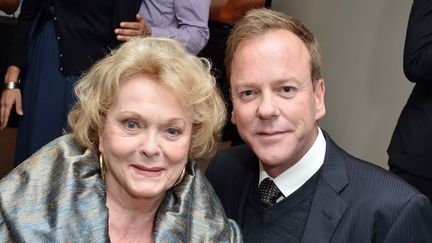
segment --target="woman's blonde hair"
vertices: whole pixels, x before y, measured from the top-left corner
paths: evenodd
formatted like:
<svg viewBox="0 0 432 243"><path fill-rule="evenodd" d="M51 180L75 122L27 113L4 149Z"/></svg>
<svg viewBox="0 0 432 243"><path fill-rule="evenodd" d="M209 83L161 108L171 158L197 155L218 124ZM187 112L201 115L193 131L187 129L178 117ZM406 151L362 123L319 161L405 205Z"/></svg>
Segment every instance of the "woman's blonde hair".
<svg viewBox="0 0 432 243"><path fill-rule="evenodd" d="M75 88L77 102L69 114L68 119L75 141L82 149L91 148L96 149L98 145L98 131L102 124L107 111L115 100L119 91L119 85L121 81L136 75L145 75L151 77L175 92L189 111L193 125L191 143L189 151L189 159L207 159L213 155L220 137L220 134L225 122L226 112L225 105L217 87L214 77L210 73L211 66L208 60L200 58L188 53L177 43L173 40L162 38L136 38L127 42L96 63L78 82Z"/></svg>

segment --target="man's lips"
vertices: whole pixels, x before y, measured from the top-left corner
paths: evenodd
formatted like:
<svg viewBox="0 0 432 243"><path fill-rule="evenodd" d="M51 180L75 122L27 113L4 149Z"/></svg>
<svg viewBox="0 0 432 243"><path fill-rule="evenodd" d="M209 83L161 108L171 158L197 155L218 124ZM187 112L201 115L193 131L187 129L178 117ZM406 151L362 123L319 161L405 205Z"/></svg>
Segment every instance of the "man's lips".
<svg viewBox="0 0 432 243"><path fill-rule="evenodd" d="M137 174L143 175L151 177L155 177L160 175L164 170L163 168L159 167L146 167L141 165L133 164L131 166Z"/></svg>
<svg viewBox="0 0 432 243"><path fill-rule="evenodd" d="M260 136L271 136L278 135L286 133L286 131L258 131L256 134Z"/></svg>

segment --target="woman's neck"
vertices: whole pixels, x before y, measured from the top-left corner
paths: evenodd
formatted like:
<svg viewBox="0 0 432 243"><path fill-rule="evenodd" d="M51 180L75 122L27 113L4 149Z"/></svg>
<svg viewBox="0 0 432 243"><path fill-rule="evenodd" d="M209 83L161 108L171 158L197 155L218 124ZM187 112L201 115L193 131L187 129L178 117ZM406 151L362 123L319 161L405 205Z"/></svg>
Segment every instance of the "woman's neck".
<svg viewBox="0 0 432 243"><path fill-rule="evenodd" d="M112 242L154 242L154 236L153 231L156 214L162 198L158 199L140 200L136 202L133 200L117 198L108 191L107 196L107 204L109 215L109 235Z"/></svg>

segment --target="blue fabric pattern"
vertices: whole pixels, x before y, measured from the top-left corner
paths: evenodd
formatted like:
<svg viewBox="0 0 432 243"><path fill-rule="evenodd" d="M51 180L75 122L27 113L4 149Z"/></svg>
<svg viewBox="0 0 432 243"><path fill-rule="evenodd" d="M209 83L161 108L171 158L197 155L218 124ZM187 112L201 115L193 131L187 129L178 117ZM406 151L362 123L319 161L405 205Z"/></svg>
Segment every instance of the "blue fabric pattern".
<svg viewBox="0 0 432 243"><path fill-rule="evenodd" d="M65 135L48 144L2 179L0 183L0 242L109 242L108 225L108 210L106 206L106 188L104 182L100 179L98 159L95 152L90 149L82 151L76 146L71 135ZM185 175L181 183L167 192L157 214L154 236L156 242L242 242L239 226L232 221L227 219L220 203L211 187L199 170L196 162L190 161L187 166Z"/></svg>

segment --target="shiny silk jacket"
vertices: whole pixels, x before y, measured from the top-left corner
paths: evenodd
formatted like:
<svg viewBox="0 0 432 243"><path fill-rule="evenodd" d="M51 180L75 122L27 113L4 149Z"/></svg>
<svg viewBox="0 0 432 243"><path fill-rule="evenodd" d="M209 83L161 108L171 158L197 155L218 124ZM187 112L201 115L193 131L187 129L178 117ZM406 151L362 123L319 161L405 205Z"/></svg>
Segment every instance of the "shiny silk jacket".
<svg viewBox="0 0 432 243"><path fill-rule="evenodd" d="M0 181L0 242L109 242L108 225L108 210L106 206L106 187L99 175L99 163L95 152L89 149L82 153L74 143L71 135L65 135L48 144L15 169ZM186 174L181 183L167 192L165 197L159 208L156 218L154 237L156 242L242 242L239 227L232 221L226 218L221 205L209 183L200 172L196 163L191 160L187 166Z"/></svg>

